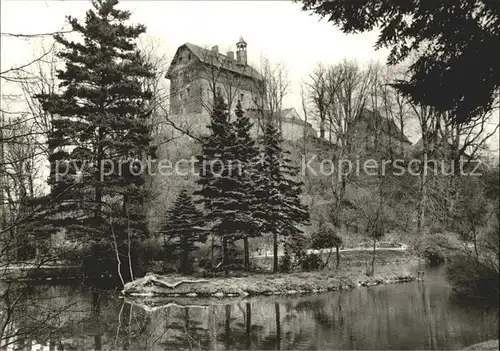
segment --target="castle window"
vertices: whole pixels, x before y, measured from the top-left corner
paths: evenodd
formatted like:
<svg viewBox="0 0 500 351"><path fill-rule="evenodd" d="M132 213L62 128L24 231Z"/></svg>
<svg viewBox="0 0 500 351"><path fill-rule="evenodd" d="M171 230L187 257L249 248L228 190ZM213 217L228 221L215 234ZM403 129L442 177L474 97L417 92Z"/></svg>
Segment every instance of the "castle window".
<svg viewBox="0 0 500 351"><path fill-rule="evenodd" d="M187 91L187 96L190 97L191 96L190 92L190 88L189 87L185 90Z"/></svg>
<svg viewBox="0 0 500 351"><path fill-rule="evenodd" d="M244 93L240 93L240 102L243 102L244 98Z"/></svg>
<svg viewBox="0 0 500 351"><path fill-rule="evenodd" d="M188 56L188 57L189 62L192 58L191 53L189 53Z"/></svg>

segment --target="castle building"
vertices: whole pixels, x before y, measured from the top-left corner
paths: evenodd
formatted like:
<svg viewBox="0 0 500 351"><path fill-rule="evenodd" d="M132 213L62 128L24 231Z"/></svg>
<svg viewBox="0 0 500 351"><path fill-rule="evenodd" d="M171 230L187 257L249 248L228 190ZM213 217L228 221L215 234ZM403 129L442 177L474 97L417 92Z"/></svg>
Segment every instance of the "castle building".
<svg viewBox="0 0 500 351"><path fill-rule="evenodd" d="M230 50L225 54L220 53L217 45L208 50L192 43L185 43L178 48L165 77L170 80L170 115L197 132L203 134L208 132L207 126L210 120L210 109L215 93L221 93L228 104L229 110L233 111L237 101L240 101L243 108L254 120L254 134L259 136L261 124L259 118L268 115L268 111L263 111L265 95L265 85L264 78L255 68L248 64L247 57L247 44L241 36L236 45L236 53ZM316 134L311 125L302 121L294 109L284 109L279 113L284 139L295 140L303 137L304 133Z"/></svg>
<svg viewBox="0 0 500 351"><path fill-rule="evenodd" d="M408 138L395 123L394 121L382 115L379 111L375 111L364 109L362 112L360 120L356 126L355 137L357 145L363 145L366 150L373 150L375 147L375 135L378 130L379 136L379 143L378 148L382 147L386 149L392 149L396 154L409 155L412 148L412 143Z"/></svg>

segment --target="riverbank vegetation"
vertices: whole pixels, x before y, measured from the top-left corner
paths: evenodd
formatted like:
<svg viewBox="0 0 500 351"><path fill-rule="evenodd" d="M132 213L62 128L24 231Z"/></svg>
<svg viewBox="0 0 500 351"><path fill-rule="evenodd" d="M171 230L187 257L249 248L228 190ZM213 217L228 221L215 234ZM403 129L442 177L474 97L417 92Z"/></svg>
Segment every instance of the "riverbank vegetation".
<svg viewBox="0 0 500 351"><path fill-rule="evenodd" d="M83 21L68 17L71 33L56 33L54 48L31 66L3 72L1 77L21 88L27 111L21 116L2 110L1 157L1 276L6 276L14 264L22 274L50 263L81 267L86 279L99 283L111 280L121 286L150 271L198 276L245 275L267 272L296 274L313 271L347 273L346 268L363 265L363 275L377 277L379 266L398 260L395 253L380 254L379 247L407 245L409 251L435 264L449 261L450 278L459 291L495 293L493 275L498 272L498 218L492 215L498 206L498 163L485 146L499 128L492 106L457 123L456 108L444 110L409 97L392 84L406 79L407 68L345 60L334 63L319 63L301 83L303 119L319 126L319 137L306 134L294 141L283 140L281 120L282 103L291 86L282 65L273 68L269 61L262 65L262 88L267 101L257 106L258 122L251 118L233 92L239 82L212 83L206 108L210 118L206 133L194 133L189 124L178 124L166 107L178 92L168 93L162 83L168 62L151 47L140 43L148 38L144 25L129 25L130 12L117 9L118 1L96 2ZM195 157L199 174L150 175L147 160L183 161ZM417 174L401 173L394 163L364 172L350 168L347 164L397 161L409 169L418 160ZM406 136L413 124L417 141L413 146ZM343 249L360 247L368 250L353 254ZM254 123L258 123L259 137L250 133ZM43 172L46 166L51 170L47 177Z"/></svg>

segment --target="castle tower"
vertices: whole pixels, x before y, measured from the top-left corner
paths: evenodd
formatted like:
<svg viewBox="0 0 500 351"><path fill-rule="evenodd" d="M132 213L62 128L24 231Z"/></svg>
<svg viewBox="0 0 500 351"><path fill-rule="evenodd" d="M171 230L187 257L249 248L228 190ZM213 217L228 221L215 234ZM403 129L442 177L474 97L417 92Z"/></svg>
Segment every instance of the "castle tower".
<svg viewBox="0 0 500 351"><path fill-rule="evenodd" d="M246 66L247 64L247 44L242 37L241 35L239 40L236 44L237 50L236 55L238 64Z"/></svg>

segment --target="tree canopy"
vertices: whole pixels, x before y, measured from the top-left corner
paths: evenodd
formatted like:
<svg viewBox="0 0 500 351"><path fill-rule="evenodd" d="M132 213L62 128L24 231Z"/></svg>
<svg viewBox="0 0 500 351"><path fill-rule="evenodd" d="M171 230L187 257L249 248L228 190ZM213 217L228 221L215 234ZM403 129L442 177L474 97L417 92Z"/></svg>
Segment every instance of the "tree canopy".
<svg viewBox="0 0 500 351"><path fill-rule="evenodd" d="M395 82L395 86L404 94L420 104L431 106L441 111L451 111L455 122L460 123L468 122L471 117L490 111L498 94L500 76L498 63L500 59L500 1L462 0L437 1L433 0L367 0L345 1L301 0L303 10L309 10L333 23L346 33L359 33L379 29L380 33L374 48L390 47L388 64L394 65L410 59L409 74L408 80Z"/></svg>

